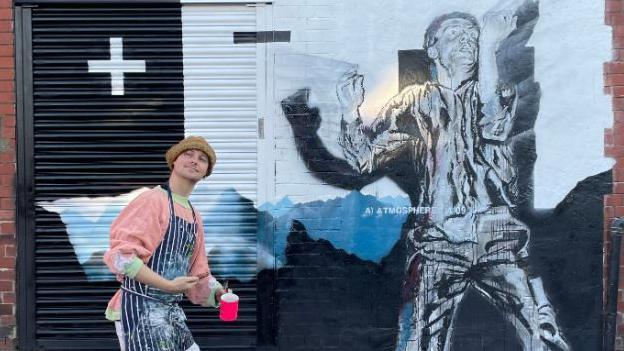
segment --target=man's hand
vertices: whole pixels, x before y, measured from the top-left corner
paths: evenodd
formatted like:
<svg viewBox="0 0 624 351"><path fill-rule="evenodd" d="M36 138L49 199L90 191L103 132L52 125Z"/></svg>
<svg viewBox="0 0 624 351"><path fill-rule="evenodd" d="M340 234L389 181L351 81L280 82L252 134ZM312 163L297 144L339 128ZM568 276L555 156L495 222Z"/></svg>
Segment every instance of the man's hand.
<svg viewBox="0 0 624 351"><path fill-rule="evenodd" d="M542 339L553 346L557 347L557 350L564 351L569 351L569 347L565 341L557 328L554 312L549 304L544 306L540 306L538 310L539 332Z"/></svg>
<svg viewBox="0 0 624 351"><path fill-rule="evenodd" d="M317 108L308 106L310 90L306 88L303 88L281 101L282 110L287 119L290 123L292 127L296 137L300 137L316 133L320 126L321 120Z"/></svg>
<svg viewBox="0 0 624 351"><path fill-rule="evenodd" d="M364 100L363 76L354 71L349 71L342 76L337 85L336 89L337 97L343 112L343 118L351 116L355 117L359 116L358 110Z"/></svg>
<svg viewBox="0 0 624 351"><path fill-rule="evenodd" d="M181 293L186 291L190 289L197 284L200 278L192 276L191 277L185 276L181 276L169 281L165 290L170 293Z"/></svg>
<svg viewBox="0 0 624 351"><path fill-rule="evenodd" d="M506 10L508 11L490 11L484 15L482 29L480 36L480 47L482 50L486 50L490 49L497 50L501 42L509 36L516 28L517 18L512 11Z"/></svg>

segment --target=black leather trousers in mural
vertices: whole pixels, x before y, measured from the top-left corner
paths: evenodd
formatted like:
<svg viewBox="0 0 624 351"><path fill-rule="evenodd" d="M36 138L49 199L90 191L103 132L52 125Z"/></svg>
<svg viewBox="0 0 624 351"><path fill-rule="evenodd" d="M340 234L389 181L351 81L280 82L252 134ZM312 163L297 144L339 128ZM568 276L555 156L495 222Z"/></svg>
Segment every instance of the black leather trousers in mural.
<svg viewBox="0 0 624 351"><path fill-rule="evenodd" d="M497 207L476 215L473 228L476 234L477 242L469 241L454 243L441 236L439 230L434 227L414 230L409 237L416 250L408 262L408 266L416 265L417 272L412 292L413 310L410 320L400 323L401 335L396 351L445 351L450 349L450 340L453 331L455 310L462 299L468 287L472 286L500 310L515 327L523 349L527 351L551 350L540 338L538 316L539 303L535 299L530 287L529 278L523 263L527 257L528 229L524 224L513 218L506 207Z"/></svg>

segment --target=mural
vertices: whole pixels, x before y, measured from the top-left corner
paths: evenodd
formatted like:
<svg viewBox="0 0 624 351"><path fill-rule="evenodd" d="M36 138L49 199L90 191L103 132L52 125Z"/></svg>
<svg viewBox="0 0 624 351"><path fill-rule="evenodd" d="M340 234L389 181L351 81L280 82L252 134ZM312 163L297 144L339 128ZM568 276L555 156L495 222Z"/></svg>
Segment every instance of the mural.
<svg viewBox="0 0 624 351"><path fill-rule="evenodd" d="M600 127L602 92L587 97L592 103L578 117L562 107L572 106L566 98L582 100L565 90L574 87L592 88L582 71L565 87L549 81L559 67L550 67L549 75L538 74L548 55L539 55L537 44L555 45L552 24L562 25L550 5L531 1L404 1L372 3L347 0L334 4L339 10L321 14L319 6L288 6L276 1L274 19L278 30L292 30L292 43L262 43L275 49L273 80L275 118L265 118L267 140L256 141L256 85L244 81L253 69L230 72L204 66L205 52L215 53L208 63L220 62L222 53L238 45L232 65L247 65L255 44L233 44L230 33L255 31L255 22L211 29L196 21L212 14L198 5L182 8L176 53L155 52L144 71L127 74L122 97L88 73L81 77L97 87L95 95L124 111L94 124L92 132L107 131L120 120L135 132L151 130L133 144L136 148L121 153L110 169L136 156L151 163L149 176L139 163L121 189L109 186L125 176L116 171L114 181L94 176L89 186L38 199L38 217L54 220L54 235L62 231L63 245L75 253L75 268L84 279L75 286L113 291L117 284L100 259L108 243L108 227L122 207L159 177L164 181L167 169L154 161L174 139L194 133L213 141L221 159L214 176L199 185L191 200L202 213L213 273L241 290L243 318L233 325L257 340L258 350L506 350L601 350L602 195L610 191L610 173L604 160L570 171L567 159L553 165L565 175L538 167L548 153L538 146L544 134L557 140L553 125L539 126L546 120L580 139L569 146L582 159L597 159L587 151L603 143ZM175 56L176 95L149 97L134 92L161 90L142 85L162 62L170 61ZM216 313L190 308L189 327L208 336L199 346L210 345L210 337L228 329L205 327ZM327 25L335 20L337 44L324 51L310 34L312 23ZM123 58L144 59L141 39L128 40L131 31L111 33L122 38ZM246 171L262 150L275 152L270 163L256 165L271 170L268 180ZM163 116L172 133L146 153L141 147L160 132L151 115ZM602 66L599 58L560 51L553 61L566 67L581 56L594 66ZM105 60L111 48L110 38L101 38L91 59ZM127 113L138 100L154 106L141 120ZM274 190L267 199L257 200L256 180ZM287 21L289 16L309 18L305 28ZM249 100L232 97L226 103L210 96L240 94ZM586 38L599 53L603 40ZM568 118L578 118L579 126L570 133ZM52 236L44 251L60 247ZM214 29L216 34L206 41L201 33ZM577 3L567 16L580 17ZM585 144L588 155L577 151L576 144ZM267 143L272 147L256 150L256 143ZM93 104L91 113L96 117L101 105ZM109 145L100 145L99 153L106 155ZM102 305L88 307L99 316ZM248 347L242 337L236 347ZM553 103L563 106L552 114ZM233 120L249 114L249 121ZM600 133L584 132L596 126ZM75 61L86 67L88 60Z"/></svg>
<svg viewBox="0 0 624 351"><path fill-rule="evenodd" d="M349 69L339 78L335 89L340 111L340 134L335 142L342 151L342 157L336 157L317 134L322 118L319 109L310 103L311 88L303 88L281 101L282 109L292 127L297 149L309 169L324 182L348 189L360 189L384 176L390 177L409 197L411 214L403 226L403 241L407 248L396 350L446 350L450 347L458 307L469 289L480 294L500 311L515 329L522 350L569 350L570 346L558 325L554 303L549 299L538 271L530 264L531 229L518 218L519 209L526 206L526 196L531 190L525 168L531 168L531 160L521 153L535 144L530 132L539 109L539 86L532 82L532 56L525 46L539 17L536 3L525 2L514 8L514 2L506 2L485 13L481 21L469 13L451 12L434 18L424 32L424 49L402 55L422 67L403 70L401 91L385 103L375 118L365 124L360 109L365 100L364 76L355 69ZM504 74L499 74L501 61L513 66Z"/></svg>

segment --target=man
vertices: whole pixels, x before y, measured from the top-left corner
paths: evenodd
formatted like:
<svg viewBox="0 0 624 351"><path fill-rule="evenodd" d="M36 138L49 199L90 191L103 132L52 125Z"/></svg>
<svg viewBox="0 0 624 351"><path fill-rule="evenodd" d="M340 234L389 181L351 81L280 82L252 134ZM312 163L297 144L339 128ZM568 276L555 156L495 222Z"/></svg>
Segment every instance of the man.
<svg viewBox="0 0 624 351"><path fill-rule="evenodd" d="M515 184L515 172L512 164L511 147L507 142L515 118L516 100L515 89L499 80L495 54L499 44L515 30L516 18L512 12L490 12L484 18L482 29L474 16L456 12L437 17L429 26L425 35L424 49L432 62L431 73L433 79L425 84L408 86L385 105L372 123L366 126L360 117L359 108L364 99L363 76L349 72L336 90L342 109L342 131L339 143L342 147L345 161L334 161L324 165L324 172L344 175L343 179L324 179L341 186L357 188L397 169L405 190L415 206L432 209L427 218L411 222L407 238L412 252L406 264L412 280L405 283L412 289L408 322L400 322L397 351L449 350L456 306L461 302L468 286L474 288L495 305L516 328L524 350L567 350L568 346L559 331L553 309L546 296L540 279L531 272L527 263L529 229L511 214L512 201L510 196ZM318 110L307 107L307 91L303 90L284 100L282 106L297 138L299 151L321 150L321 154L310 157L307 164L314 171L323 169L318 160L329 160L328 154L318 139L305 134L304 127L317 127L318 121L313 120Z"/></svg>
<svg viewBox="0 0 624 351"><path fill-rule="evenodd" d="M110 249L104 254L104 261L122 283L121 288L110 301L106 313L107 319L115 321L122 350L133 351L145 350L158 351L200 351L185 323L186 318L178 303L184 294L195 304L215 307L224 289L210 273L204 245L204 232L200 214L194 210L188 199L197 183L211 174L216 161L215 150L201 137L189 137L170 147L165 156L171 173L167 183L144 192L126 206L112 224L110 234Z"/></svg>

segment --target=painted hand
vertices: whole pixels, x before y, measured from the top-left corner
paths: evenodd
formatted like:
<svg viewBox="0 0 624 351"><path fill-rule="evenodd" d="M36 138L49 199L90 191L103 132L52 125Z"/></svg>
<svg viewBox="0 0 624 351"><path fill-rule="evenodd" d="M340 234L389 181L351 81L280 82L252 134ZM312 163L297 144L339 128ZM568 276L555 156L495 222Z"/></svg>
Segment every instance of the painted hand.
<svg viewBox="0 0 624 351"><path fill-rule="evenodd" d="M354 71L349 71L342 76L337 85L336 89L337 97L343 111L343 117L346 115L350 115L357 116L357 114L352 112L357 112L358 108L362 105L364 98L363 76Z"/></svg>
<svg viewBox="0 0 624 351"><path fill-rule="evenodd" d="M495 51L502 41L508 37L516 28L517 18L512 11L490 11L484 15L482 30L480 36L480 48L487 48L492 47Z"/></svg>
<svg viewBox="0 0 624 351"><path fill-rule="evenodd" d="M282 100L281 104L283 112L293 129L295 136L300 137L304 137L315 133L320 126L321 120L318 109L314 107L309 107L309 96L310 92L308 88L302 88L293 94Z"/></svg>
<svg viewBox="0 0 624 351"><path fill-rule="evenodd" d="M569 347L557 328L557 325L555 321L555 314L550 305L546 305L544 306L540 306L538 310L539 332L543 340L549 344L556 347L556 350L565 351L570 351Z"/></svg>

